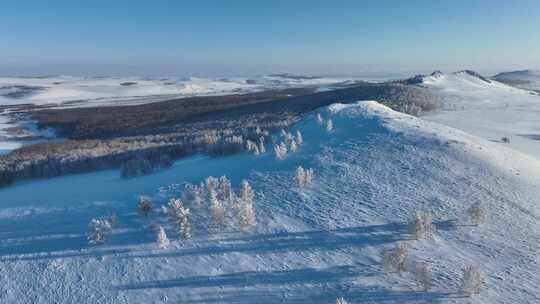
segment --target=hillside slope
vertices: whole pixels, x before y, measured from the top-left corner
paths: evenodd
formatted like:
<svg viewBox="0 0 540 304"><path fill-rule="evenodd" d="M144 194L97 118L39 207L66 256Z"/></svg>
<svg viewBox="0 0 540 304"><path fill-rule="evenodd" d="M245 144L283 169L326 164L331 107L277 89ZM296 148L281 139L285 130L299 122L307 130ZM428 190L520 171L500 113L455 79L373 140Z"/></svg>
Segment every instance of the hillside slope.
<svg viewBox="0 0 540 304"><path fill-rule="evenodd" d="M535 303L539 298L540 265L538 255L540 240L540 209L538 205L540 162L503 146L447 127L395 112L375 102L368 101L350 105L336 104L320 111L324 119L332 118L334 130L328 133L312 113L294 127L303 133L304 141L299 150L278 161L271 152L258 156L247 154L211 159L196 157L177 162L170 170L139 178L120 180L115 172L108 171L22 184L0 190L2 201L0 212L0 301L30 303L165 303L333 303L338 296L343 296L351 303L423 303L427 301L450 303L470 303L458 291L461 269L468 265L479 265L485 279L481 294L475 297L474 303ZM210 234L194 229L190 241L179 241L169 226L165 227L172 241L169 249L158 250L153 237L144 233L144 225L160 219L158 214L146 219L135 212L137 195L150 195L158 206L179 193L178 183L189 182L196 183L211 175L228 175L235 185L247 177L255 190L256 229L248 233L233 232ZM433 270L433 289L422 293L409 272L402 275L384 274L380 263L382 251L395 245L400 240L410 245L409 265L419 261L429 262ZM106 215L112 212L117 214L119 222L106 246L88 249L84 235L89 218ZM432 240L411 241L406 228L406 220L416 209L434 212L436 230ZM479 201L489 212L487 223L477 227L470 226L465 216L466 208ZM314 169L315 178L312 184L300 189L293 182L293 173L298 165ZM46 189L50 196L37 195Z"/></svg>

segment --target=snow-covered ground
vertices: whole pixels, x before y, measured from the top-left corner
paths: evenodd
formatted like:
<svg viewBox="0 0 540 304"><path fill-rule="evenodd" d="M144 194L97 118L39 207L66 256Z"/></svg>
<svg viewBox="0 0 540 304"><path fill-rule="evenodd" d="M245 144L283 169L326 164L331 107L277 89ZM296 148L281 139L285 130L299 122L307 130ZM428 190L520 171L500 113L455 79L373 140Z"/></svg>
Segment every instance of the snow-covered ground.
<svg viewBox="0 0 540 304"><path fill-rule="evenodd" d="M422 85L432 89L441 99L444 108L436 113L428 114L423 118L450 126L495 142L499 142L512 148L540 159L540 95L533 92L509 86L493 80L485 80L464 72L460 72L452 74L435 74L424 78ZM510 142L505 144L501 142L503 137L509 138Z"/></svg>
<svg viewBox="0 0 540 304"><path fill-rule="evenodd" d="M539 204L540 161L503 145L438 124L395 112L375 102L361 102L353 105L335 105L319 111L325 119L332 118L334 129L331 133L311 115L295 126L303 133L304 141L299 150L278 161L270 152L259 156L247 154L218 158L195 157L176 162L171 169L140 178L120 179L117 172L109 171L22 183L0 191L0 303L332 303L341 295L351 303L538 303L540 274L540 209ZM230 176L235 186L246 177L255 189L256 228L248 233L233 232L209 234L194 229L188 241L179 240L169 225L166 230L172 241L169 249L158 249L153 236L146 233L144 226L162 218L155 214L148 219L136 213L138 195L152 196L157 206L178 193L176 185L186 182L197 183L210 176ZM409 267L423 260L433 268L433 289L422 293L410 274L385 274L380 263L383 250L393 247L400 240L410 245ZM85 236L87 224L92 217L104 216L114 212L120 219L108 243L102 247L87 248ZM407 219L416 210L428 210L434 213L436 230L432 240L410 241L406 226ZM471 299L462 297L458 290L461 269L468 265L479 265L484 279L481 293ZM488 222L477 227L469 225L465 209L479 201L488 211ZM295 186L292 175L298 165L315 170L315 181L303 188Z"/></svg>

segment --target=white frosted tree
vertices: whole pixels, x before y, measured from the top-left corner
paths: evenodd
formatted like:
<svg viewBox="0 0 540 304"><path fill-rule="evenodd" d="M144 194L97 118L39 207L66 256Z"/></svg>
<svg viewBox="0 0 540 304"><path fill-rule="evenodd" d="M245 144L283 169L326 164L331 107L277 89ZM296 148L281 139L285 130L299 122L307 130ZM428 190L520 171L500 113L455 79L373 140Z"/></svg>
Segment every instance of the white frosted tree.
<svg viewBox="0 0 540 304"><path fill-rule="evenodd" d="M296 141L298 145L301 145L303 142L303 137L300 131L298 129L296 132Z"/></svg>
<svg viewBox="0 0 540 304"><path fill-rule="evenodd" d="M177 210L177 218L176 222L178 230L179 235L183 238L181 239L187 239L191 237L191 227L189 218L190 214L190 212L189 208L186 208L182 206Z"/></svg>
<svg viewBox="0 0 540 304"><path fill-rule="evenodd" d="M180 199L172 198L169 202L167 206L167 212L169 217L172 222L176 222L180 208L184 207L183 206L182 202Z"/></svg>
<svg viewBox="0 0 540 304"><path fill-rule="evenodd" d="M214 225L219 226L223 224L224 216L224 209L222 204L217 197L217 196L213 190L210 194L210 211L211 215Z"/></svg>
<svg viewBox="0 0 540 304"><path fill-rule="evenodd" d="M428 292L431 287L431 283L432 279L431 269L428 264L424 262L421 262L416 264L414 275L415 276L415 280L419 286L421 286L424 292Z"/></svg>
<svg viewBox="0 0 540 304"><path fill-rule="evenodd" d="M326 123L326 128L327 132L333 132L334 128L333 125L333 121L331 119L327 119L329 120Z"/></svg>
<svg viewBox="0 0 540 304"><path fill-rule="evenodd" d="M485 222L487 217L487 213L486 211L479 202L477 202L467 209L467 213L469 217L470 221L473 225L477 226Z"/></svg>
<svg viewBox="0 0 540 304"><path fill-rule="evenodd" d="M432 217L431 213L419 211L414 214L409 221L409 232L414 240L418 240L432 237L431 236L433 231Z"/></svg>
<svg viewBox="0 0 540 304"><path fill-rule="evenodd" d="M234 193L232 190L232 186L230 181L226 176L222 176L219 178L218 185L218 199L226 203L230 203L232 202L234 197Z"/></svg>
<svg viewBox="0 0 540 304"><path fill-rule="evenodd" d="M264 137L260 137L259 140L259 150L260 154L262 154L266 153L265 142Z"/></svg>
<svg viewBox="0 0 540 304"><path fill-rule="evenodd" d="M255 226L255 216L253 204L254 198L254 193L248 181L243 179L241 186L240 194L238 198L238 222L241 230L246 231Z"/></svg>
<svg viewBox="0 0 540 304"><path fill-rule="evenodd" d="M310 184L313 180L314 176L314 170L312 169L308 169L306 170L305 171L305 182L306 184Z"/></svg>
<svg viewBox="0 0 540 304"><path fill-rule="evenodd" d="M481 289L482 281L482 277L478 267L474 266L469 266L463 269L461 281L461 290L465 295L470 297L475 294L479 294Z"/></svg>
<svg viewBox="0 0 540 304"><path fill-rule="evenodd" d="M298 146L295 140L296 139L292 139L290 143L290 148L289 148L291 152L296 152L298 150Z"/></svg>
<svg viewBox="0 0 540 304"><path fill-rule="evenodd" d="M276 158L281 159L283 159L286 155L288 151L287 150L287 146L283 142L279 144L274 146L274 152L276 156Z"/></svg>
<svg viewBox="0 0 540 304"><path fill-rule="evenodd" d="M296 168L294 179L296 184L301 187L303 187L306 183L306 175L305 171L303 167L300 166Z"/></svg>
<svg viewBox="0 0 540 304"><path fill-rule="evenodd" d="M383 253L382 263L385 271L389 273L392 272L396 272L400 273L406 270L406 263L408 255L408 250L405 244L399 243L392 249L388 250Z"/></svg>
<svg viewBox="0 0 540 304"><path fill-rule="evenodd" d="M159 226L157 234L157 243L159 248L164 249L168 247L170 243L170 242L163 227L161 226Z"/></svg>

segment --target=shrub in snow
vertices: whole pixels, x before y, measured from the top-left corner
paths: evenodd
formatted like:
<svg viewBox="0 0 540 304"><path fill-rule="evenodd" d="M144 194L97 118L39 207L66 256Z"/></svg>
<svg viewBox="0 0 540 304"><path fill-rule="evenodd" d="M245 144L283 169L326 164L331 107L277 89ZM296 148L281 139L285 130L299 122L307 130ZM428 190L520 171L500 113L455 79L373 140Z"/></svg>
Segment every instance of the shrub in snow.
<svg viewBox="0 0 540 304"><path fill-rule="evenodd" d="M474 294L479 294L481 287L482 283L482 279L481 274L478 267L472 266L467 266L463 271L461 282L461 290L465 295L470 296Z"/></svg>
<svg viewBox="0 0 540 304"><path fill-rule="evenodd" d="M301 145L303 142L303 138L301 133L298 129L296 132L296 141L298 145Z"/></svg>
<svg viewBox="0 0 540 304"><path fill-rule="evenodd" d="M416 282L420 285L425 292L429 290L431 286L431 282L432 278L431 269L427 263L421 262L416 264L415 270L414 274Z"/></svg>
<svg viewBox="0 0 540 304"><path fill-rule="evenodd" d="M417 240L431 237L432 232L433 228L432 221L432 217L431 213L427 212L416 212L409 221L409 232L413 239Z"/></svg>
<svg viewBox="0 0 540 304"><path fill-rule="evenodd" d="M138 204L138 211L141 215L146 216L148 216L151 211L153 210L153 206L149 198L145 197L141 197Z"/></svg>
<svg viewBox="0 0 540 304"><path fill-rule="evenodd" d="M474 225L478 226L482 223L484 223L487 217L487 213L485 209L483 208L479 202L477 202L467 209L467 212L469 216L470 222Z"/></svg>
<svg viewBox="0 0 540 304"><path fill-rule="evenodd" d="M342 297L336 299L336 304L348 304L348 302Z"/></svg>
<svg viewBox="0 0 540 304"><path fill-rule="evenodd" d="M502 137L501 140L503 143L509 143L510 141L511 140L507 137Z"/></svg>
<svg viewBox="0 0 540 304"><path fill-rule="evenodd" d="M106 240L106 234L112 230L112 224L106 219L97 219L95 218L90 221L88 228L89 229L87 237L88 244L92 246L96 246L104 244Z"/></svg>
<svg viewBox="0 0 540 304"><path fill-rule="evenodd" d="M319 112L317 115L317 121L319 124L323 124L324 121L321 114Z"/></svg>
<svg viewBox="0 0 540 304"><path fill-rule="evenodd" d="M406 262L408 255L408 250L405 244L401 243L398 243L395 248L388 250L383 253L382 263L385 271L390 273L391 272L396 272L400 273L406 270Z"/></svg>
<svg viewBox="0 0 540 304"><path fill-rule="evenodd" d="M159 248L164 249L168 247L170 243L169 239L168 239L165 231L163 227L161 226L159 226L157 236L157 241Z"/></svg>
<svg viewBox="0 0 540 304"><path fill-rule="evenodd" d="M253 207L254 193L252 189L247 180L243 180L242 183L240 193L238 200L238 221L240 229L244 231L248 230L255 225L255 215Z"/></svg>
<svg viewBox="0 0 540 304"><path fill-rule="evenodd" d="M328 119L327 123L326 124L326 128L327 132L331 132L335 129L333 127L333 123L331 119Z"/></svg>

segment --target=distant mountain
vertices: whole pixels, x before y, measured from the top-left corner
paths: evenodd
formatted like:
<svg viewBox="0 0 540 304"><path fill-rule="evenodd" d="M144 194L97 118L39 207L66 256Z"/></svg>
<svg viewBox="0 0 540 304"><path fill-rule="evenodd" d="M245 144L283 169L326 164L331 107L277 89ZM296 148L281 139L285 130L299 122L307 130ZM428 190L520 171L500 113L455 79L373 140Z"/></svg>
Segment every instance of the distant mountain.
<svg viewBox="0 0 540 304"><path fill-rule="evenodd" d="M511 85L522 88L532 90L540 90L540 70L518 70L516 71L502 72L492 77L492 79Z"/></svg>

